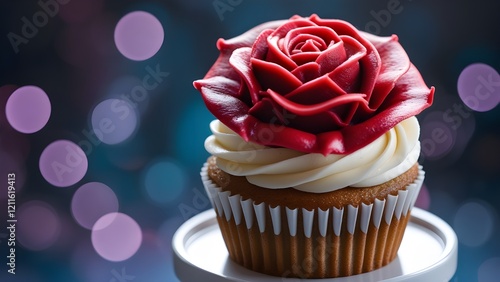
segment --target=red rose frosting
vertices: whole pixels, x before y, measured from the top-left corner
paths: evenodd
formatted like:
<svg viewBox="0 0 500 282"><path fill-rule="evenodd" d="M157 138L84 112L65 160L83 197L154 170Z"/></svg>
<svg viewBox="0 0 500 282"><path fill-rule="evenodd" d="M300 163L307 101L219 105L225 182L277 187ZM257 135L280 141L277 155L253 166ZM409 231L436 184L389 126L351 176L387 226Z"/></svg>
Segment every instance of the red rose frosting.
<svg viewBox="0 0 500 282"><path fill-rule="evenodd" d="M345 21L320 19L316 14L308 18L294 16L289 20L269 22L258 26L235 38L228 40L219 40L216 45L220 51L220 56L204 78L193 83L200 91L208 109L223 123L246 140L263 145L284 147L308 153L337 154L348 154L365 146L379 137L400 122L419 113L432 104L434 88L428 88L417 69L412 65L396 36L380 37L360 31Z"/></svg>

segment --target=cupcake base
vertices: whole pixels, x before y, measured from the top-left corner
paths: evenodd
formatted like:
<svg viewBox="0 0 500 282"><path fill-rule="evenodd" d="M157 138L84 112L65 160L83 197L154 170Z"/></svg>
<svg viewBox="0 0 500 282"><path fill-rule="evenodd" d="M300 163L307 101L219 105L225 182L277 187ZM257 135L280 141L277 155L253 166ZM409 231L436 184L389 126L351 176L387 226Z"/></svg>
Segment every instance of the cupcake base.
<svg viewBox="0 0 500 282"><path fill-rule="evenodd" d="M387 264L396 257L410 214L424 177L421 167L416 168L418 176L398 189L389 192L382 198L374 197L371 203L364 199L359 203L340 206L336 202L327 207L327 202L315 208L294 206L294 204L279 204L252 198L252 194L236 193L227 187L234 187L228 183L214 182L213 170L208 174L209 163L202 170L202 179L216 211L218 223L231 259L244 267L258 272L281 277L310 278L329 278L353 275L371 271Z"/></svg>
<svg viewBox="0 0 500 282"><path fill-rule="evenodd" d="M381 224L380 228L370 227L366 234L359 232L345 236L336 236L330 231L326 237L316 233L307 238L303 232L291 237L287 231L277 235L267 232L261 233L256 226L249 229L242 225L238 225L221 217L217 218L227 249L232 260L249 269L274 276L301 278L328 278L348 276L372 271L388 264L396 257L410 214L407 215L389 225L385 222Z"/></svg>

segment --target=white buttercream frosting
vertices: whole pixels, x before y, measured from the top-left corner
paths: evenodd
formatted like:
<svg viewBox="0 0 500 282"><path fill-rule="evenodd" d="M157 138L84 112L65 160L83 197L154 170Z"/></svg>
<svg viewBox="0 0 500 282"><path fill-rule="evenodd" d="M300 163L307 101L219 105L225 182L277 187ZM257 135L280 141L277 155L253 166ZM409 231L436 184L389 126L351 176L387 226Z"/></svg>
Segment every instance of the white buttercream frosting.
<svg viewBox="0 0 500 282"><path fill-rule="evenodd" d="M418 121L414 116L401 122L386 133L368 145L350 154L345 155L331 154L326 156L314 153L305 153L285 148L272 148L245 141L237 134L217 120L211 121L210 128L213 134L206 139L205 147L208 152L217 158L217 166L224 171L234 176L245 176L250 183L261 187L273 189L292 188L307 192L320 193L332 191L347 187L367 187L382 184L400 175L409 169L417 162L420 152L420 142L418 141L420 129Z"/></svg>

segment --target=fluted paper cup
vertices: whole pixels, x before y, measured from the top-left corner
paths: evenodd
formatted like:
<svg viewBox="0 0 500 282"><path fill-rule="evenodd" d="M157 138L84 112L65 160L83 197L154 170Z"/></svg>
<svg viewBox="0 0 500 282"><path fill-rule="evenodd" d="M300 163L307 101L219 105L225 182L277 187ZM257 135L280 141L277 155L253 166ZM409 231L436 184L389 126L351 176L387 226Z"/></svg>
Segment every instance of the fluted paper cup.
<svg viewBox="0 0 500 282"><path fill-rule="evenodd" d="M333 207L323 210L319 208L310 210L303 208L291 209L285 206L272 206L264 202L257 204L253 199L243 199L241 195L222 190L207 176L207 164L201 169L201 177L205 188L217 215L217 220L231 259L244 267L258 272L276 276L302 278L327 278L354 275L374 270L383 266L395 259L412 209L424 179L424 172L420 165L418 176L413 183L398 191L398 195L389 195L383 199L375 199L373 203L356 206L350 205L339 208Z"/></svg>

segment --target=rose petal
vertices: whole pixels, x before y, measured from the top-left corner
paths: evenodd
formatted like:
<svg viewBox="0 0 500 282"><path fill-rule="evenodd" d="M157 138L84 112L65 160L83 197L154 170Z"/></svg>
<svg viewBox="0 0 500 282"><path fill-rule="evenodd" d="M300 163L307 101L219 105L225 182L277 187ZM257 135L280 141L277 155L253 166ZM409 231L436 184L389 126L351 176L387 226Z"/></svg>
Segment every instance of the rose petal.
<svg viewBox="0 0 500 282"><path fill-rule="evenodd" d="M324 103L324 102L335 99L340 96L349 95L333 81L328 76L324 76L307 83L301 87L286 96L286 98L296 103L304 105L308 105ZM324 108L331 111L336 115L335 122L336 128L348 125L351 121L358 106L358 103L352 103L346 104L338 103L333 110L332 107L326 107ZM366 104L366 100L362 102Z"/></svg>
<svg viewBox="0 0 500 282"><path fill-rule="evenodd" d="M291 59L299 66L304 64L313 62L314 63L321 53L322 52L305 52L301 53L297 53L290 56Z"/></svg>
<svg viewBox="0 0 500 282"><path fill-rule="evenodd" d="M248 113L249 107L244 102L229 94L238 92L240 85L240 83L221 76L218 76L198 81L198 85L205 103L209 111L215 115L219 120L234 131L239 133L244 139L248 139L247 132L241 127L242 119Z"/></svg>
<svg viewBox="0 0 500 282"><path fill-rule="evenodd" d="M316 26L315 23L303 18L296 18L296 19L286 22L275 29L271 36L281 38L285 38L286 34L292 30L303 27L314 26Z"/></svg>
<svg viewBox="0 0 500 282"><path fill-rule="evenodd" d="M332 153L339 154L345 154L350 153L372 142L400 122L410 117L418 114L423 110L431 105L433 101L434 88L429 89L426 85L417 69L412 64L409 71L400 78L393 91L384 105L384 110L378 113L371 118L361 123L345 127L340 130L321 133L314 135L287 127L280 131L275 133L273 138L266 145L284 147L310 153L320 153L327 155ZM254 126L255 134L266 127L269 131L269 125L259 123ZM259 138L250 138L259 142ZM291 138L290 142L286 142L286 138Z"/></svg>
<svg viewBox="0 0 500 282"><path fill-rule="evenodd" d="M219 39L216 44L220 54L216 61L206 74L204 78L205 79L218 76L224 76L233 80L239 80L238 75L229 64L229 58L234 50L241 47L251 47L260 33L267 29L274 29L284 24L288 20L278 20L276 21L272 21L261 24L236 37L227 40ZM198 79L198 81L193 82L194 87L199 90L201 86Z"/></svg>
<svg viewBox="0 0 500 282"><path fill-rule="evenodd" d="M252 71L250 55L252 51L250 47L243 47L235 50L229 59L230 67L231 65L234 69L233 71L239 74L241 80L243 80L245 85L247 86L250 97L253 104L257 103L260 99L258 95L259 91L261 90L260 85Z"/></svg>
<svg viewBox="0 0 500 282"><path fill-rule="evenodd" d="M262 32L256 39L252 47L251 57L254 58L262 59L266 58L269 51L268 40L268 39L271 33L272 35L273 30L270 29L262 31Z"/></svg>
<svg viewBox="0 0 500 282"><path fill-rule="evenodd" d="M251 47L254 43L257 38L263 31L268 30L274 30L287 22L287 20L278 20L276 21L272 21L265 23L259 25L247 31L240 35L226 40L220 38L217 42L217 46L219 50L232 52L234 50L241 47Z"/></svg>
<svg viewBox="0 0 500 282"><path fill-rule="evenodd" d="M417 115L423 110L432 104L434 95L434 87L428 88L421 75L413 64L410 64L409 70L397 81L393 90L388 94L386 99L379 108L380 113L385 114L384 123L390 123L395 124L409 117Z"/></svg>
<svg viewBox="0 0 500 282"><path fill-rule="evenodd" d="M335 130L339 130L341 127L345 126L339 116L333 112L327 111L315 115L309 116L301 116L295 115L295 118L291 119L287 126L289 127L316 134Z"/></svg>
<svg viewBox="0 0 500 282"><path fill-rule="evenodd" d="M272 89L284 95L292 91L298 87L302 85L302 82L286 69L276 64L252 58L251 62L253 73L259 82L262 90Z"/></svg>
<svg viewBox="0 0 500 282"><path fill-rule="evenodd" d="M327 76L322 76L304 84L300 87L285 96L288 99L293 101L297 103L308 104L315 104L323 102L341 95L345 95L346 92Z"/></svg>
<svg viewBox="0 0 500 282"><path fill-rule="evenodd" d="M358 91L361 92L360 85L358 85L362 82L360 76L360 69L359 60L366 55L366 48L354 39L351 37L343 35L341 36L343 43L344 49L348 58L340 65L328 74L329 77L343 89L347 92L354 92Z"/></svg>
<svg viewBox="0 0 500 282"><path fill-rule="evenodd" d="M270 98L266 97L265 97L250 108L249 113L251 115L257 118L261 121L267 123L277 122L278 117L279 116L275 114L280 112L280 111L276 109L276 106ZM279 119L280 123L281 125L281 119L280 121Z"/></svg>
<svg viewBox="0 0 500 282"><path fill-rule="evenodd" d="M344 44L341 40L331 45L323 52L317 57L316 62L320 67L320 74L322 75L331 72L347 59L347 55L344 48Z"/></svg>
<svg viewBox="0 0 500 282"><path fill-rule="evenodd" d="M306 63L315 61L321 53L321 51L326 50L332 43L339 42L340 39L334 31L328 28L316 26L304 27L295 29L290 31L283 40L281 50L294 61L298 66Z"/></svg>
<svg viewBox="0 0 500 282"><path fill-rule="evenodd" d="M318 146L323 154L336 153L342 154L351 152L368 144L376 139L402 121L421 112L432 104L434 93L434 87L428 88L417 69L412 64L410 69L400 78L392 92L387 96L387 100L382 105L377 113L361 123L346 127L337 132L329 132L318 134L315 146Z"/></svg>
<svg viewBox="0 0 500 282"><path fill-rule="evenodd" d="M314 148L316 140L316 135L285 126L278 126L272 123L263 122L253 116L248 114L249 110L248 106L244 103L228 94L239 90L239 83L224 77L213 77L198 81L197 85L200 87L200 91L207 107L222 123L241 136L245 141L249 141L268 146L282 146L286 144L289 148L301 151L318 150Z"/></svg>
<svg viewBox="0 0 500 282"><path fill-rule="evenodd" d="M309 19L316 24L322 26L327 26L333 29L340 36L347 35L353 38L366 48L366 55L359 60L360 66L363 71L362 74L362 83L359 92L368 94L367 100L371 100L371 94L375 86L376 78L378 76L381 66L381 60L377 50L373 44L363 36L361 34L354 26L342 20L328 19L321 19L316 15L312 15Z"/></svg>
<svg viewBox="0 0 500 282"><path fill-rule="evenodd" d="M329 100L319 103L311 105L307 105L296 103L292 101L287 99L279 94L271 90L266 91L274 101L288 111L301 116L308 116L318 114L343 105L353 103L359 103L367 105L367 103L365 99L366 95L358 93L352 93L344 95L338 96Z"/></svg>
<svg viewBox="0 0 500 282"><path fill-rule="evenodd" d="M326 49L326 45L325 42L321 41L315 41L312 39L307 39L305 43L300 44L296 45L295 49L291 51L293 52L291 53L302 52L318 52L323 50Z"/></svg>
<svg viewBox="0 0 500 282"><path fill-rule="evenodd" d="M320 77L320 67L317 63L313 62L312 62L301 65L291 72L291 73L303 83L313 80L319 77Z"/></svg>
<svg viewBox="0 0 500 282"><path fill-rule="evenodd" d="M278 45L278 41L281 39L278 37L267 36L267 41L268 51L266 57L266 61L272 62L280 65L290 71L296 68L297 64L288 56L282 52L280 47ZM255 56L253 57L260 58L259 56Z"/></svg>
<svg viewBox="0 0 500 282"><path fill-rule="evenodd" d="M252 134L248 136L250 141L268 146L273 146L289 148L299 151L306 152L318 151L316 142L316 138L315 134L309 133L293 128L285 126L278 126L275 124L265 123L261 122L252 116L246 116L243 121L242 125L245 132L251 132Z"/></svg>
<svg viewBox="0 0 500 282"><path fill-rule="evenodd" d="M400 77L407 72L411 64L407 54L398 41L398 37L394 35L390 37L381 37L375 36L365 33L363 33L368 40L370 40L377 49L381 59L381 69L372 93L372 99L370 99L370 107L374 109L378 108L384 101L386 97L393 88Z"/></svg>
<svg viewBox="0 0 500 282"><path fill-rule="evenodd" d="M356 60L342 65L337 69L329 74L328 75L333 81L347 93L356 92L360 92L360 84L362 83L359 64Z"/></svg>
<svg viewBox="0 0 500 282"><path fill-rule="evenodd" d="M367 48L357 40L354 38L348 35L341 35L340 37L344 45L346 56L352 60L358 60L362 57L366 55L367 51Z"/></svg>
<svg viewBox="0 0 500 282"><path fill-rule="evenodd" d="M335 31L329 28L321 26L308 26L294 29L287 33L283 40L284 49L283 51L289 55L291 55L293 51L299 43L303 42L305 43L308 39L312 39L315 42L319 43L320 49L324 50L330 45L330 41L335 43L340 41L340 39Z"/></svg>
<svg viewBox="0 0 500 282"><path fill-rule="evenodd" d="M297 129L304 130L311 133L321 132L321 129L327 130L329 128L323 127L316 130L319 126L323 126L327 121L323 119L324 122L320 123L314 122L310 123L303 120L311 120L316 117L304 116L298 116L290 112L285 109L268 97L264 97L263 99L256 104L249 110L249 114L255 117L261 121L267 123L279 126L284 125L293 128ZM304 126L300 127L302 123Z"/></svg>
<svg viewBox="0 0 500 282"><path fill-rule="evenodd" d="M303 35L310 35L321 38L328 45L330 41L339 42L340 40L336 31L328 27L324 26L314 25L309 26L296 28L292 30L286 35L285 40L293 40L293 39ZM291 41L290 44L296 45L294 43Z"/></svg>
<svg viewBox="0 0 500 282"><path fill-rule="evenodd" d="M361 80L362 82L360 86L360 92L368 94L367 98L368 102L371 98L373 90L375 86L376 79L379 73L381 67L380 58L378 52L371 48L367 48L367 54L359 60L360 66L363 71Z"/></svg>
<svg viewBox="0 0 500 282"><path fill-rule="evenodd" d="M359 35L359 30L349 23L345 21L341 20L333 19L320 19L317 15L313 14L313 15L309 17L309 20L319 26L322 26L330 28L335 31L338 36L345 35L351 36L360 42L361 44L366 46L364 43L368 41Z"/></svg>

